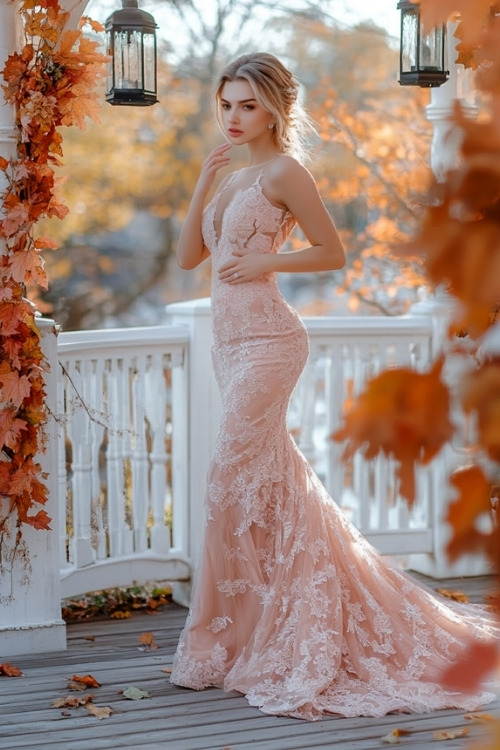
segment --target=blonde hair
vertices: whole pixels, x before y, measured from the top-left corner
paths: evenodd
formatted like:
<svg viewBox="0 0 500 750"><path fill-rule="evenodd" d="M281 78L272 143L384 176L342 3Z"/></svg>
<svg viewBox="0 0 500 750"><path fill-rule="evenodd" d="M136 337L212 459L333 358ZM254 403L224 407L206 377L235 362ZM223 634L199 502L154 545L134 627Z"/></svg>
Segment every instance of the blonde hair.
<svg viewBox="0 0 500 750"><path fill-rule="evenodd" d="M299 101L300 84L291 72L272 54L258 52L241 56L227 65L215 81L213 101L215 116L220 127L222 128L220 101L224 84L240 79L247 81L251 87L257 101L263 108L273 116L274 123L273 132L274 141L281 152L292 155L300 160L304 157L306 135L316 133L313 123Z"/></svg>

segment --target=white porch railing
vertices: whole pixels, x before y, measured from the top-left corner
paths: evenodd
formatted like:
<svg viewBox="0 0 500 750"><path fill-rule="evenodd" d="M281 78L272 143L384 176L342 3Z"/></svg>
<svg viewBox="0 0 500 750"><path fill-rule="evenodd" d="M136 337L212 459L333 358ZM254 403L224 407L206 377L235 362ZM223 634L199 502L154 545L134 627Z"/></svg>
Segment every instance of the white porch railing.
<svg viewBox="0 0 500 750"><path fill-rule="evenodd" d="M197 300L168 307L169 324L156 328L86 331L59 335L60 431L59 493L62 594L68 596L99 588L153 580L187 580L199 554L203 529L205 480L218 422L219 403L210 363L210 300ZM435 327L429 316L415 315L391 318L353 317L306 318L311 345L310 359L290 404L289 425L300 447L334 497L366 537L383 553L405 556L409 564L426 560L425 571L441 575L453 573L442 558L443 536L441 517L445 493L443 456L418 472L418 499L411 513L399 495L393 462L382 456L368 462L359 454L347 463L341 457L343 447L328 438L340 425L345 401L361 390L366 379L388 366L408 365L421 370L430 362Z"/></svg>

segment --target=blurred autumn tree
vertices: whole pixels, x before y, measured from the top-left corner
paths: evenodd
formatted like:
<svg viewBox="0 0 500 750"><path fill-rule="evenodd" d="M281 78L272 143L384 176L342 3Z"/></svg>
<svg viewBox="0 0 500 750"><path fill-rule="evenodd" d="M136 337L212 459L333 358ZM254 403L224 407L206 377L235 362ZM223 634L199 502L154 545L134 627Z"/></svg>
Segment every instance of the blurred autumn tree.
<svg viewBox="0 0 500 750"><path fill-rule="evenodd" d="M211 114L209 90L214 74L228 58L255 47L255 38L267 38L273 49L298 73L305 88L307 105L320 126L322 142L313 147L312 169L349 250L347 271L288 280L289 288L300 287L301 294L294 301L304 313L361 307L386 313L403 312L412 297L407 290L422 283L413 263L390 257L390 243L405 237L414 225L418 194L426 183L429 128L422 111L425 94L411 92L402 99L396 80L398 54L385 31L364 23L354 28L341 28L327 12L329 3L298 2L297 9L269 8L267 3L216 0L214 17L205 17L190 0L173 0L168 3L171 18L177 17L185 37L181 50L167 43L159 57L159 104L149 108L101 107L101 124L90 124L84 134L64 133L64 175L69 177L61 189L71 213L64 222L40 227L62 246L46 256L51 288L36 302L43 312L54 317L66 330L120 324L157 322L164 303L209 293L208 268L187 275L177 269L174 258L176 239L203 156L220 138ZM245 162L243 149L234 159L233 170ZM233 42L234 28L238 28L237 43Z"/></svg>

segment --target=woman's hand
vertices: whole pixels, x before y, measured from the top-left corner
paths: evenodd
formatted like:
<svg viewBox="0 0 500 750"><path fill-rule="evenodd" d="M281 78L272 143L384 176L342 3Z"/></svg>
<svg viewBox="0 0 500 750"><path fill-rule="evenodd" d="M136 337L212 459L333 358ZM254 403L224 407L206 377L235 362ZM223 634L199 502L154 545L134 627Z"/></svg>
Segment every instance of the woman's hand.
<svg viewBox="0 0 500 750"><path fill-rule="evenodd" d="M212 187L216 173L220 169L228 165L230 161L228 151L231 147L231 144L226 142L214 148L208 155L203 162L197 184L197 189L206 194L209 192Z"/></svg>
<svg viewBox="0 0 500 750"><path fill-rule="evenodd" d="M274 269L272 267L273 255L254 252L248 252L234 251L232 259L224 264L218 271L218 276L221 281L233 284L239 284L255 280Z"/></svg>

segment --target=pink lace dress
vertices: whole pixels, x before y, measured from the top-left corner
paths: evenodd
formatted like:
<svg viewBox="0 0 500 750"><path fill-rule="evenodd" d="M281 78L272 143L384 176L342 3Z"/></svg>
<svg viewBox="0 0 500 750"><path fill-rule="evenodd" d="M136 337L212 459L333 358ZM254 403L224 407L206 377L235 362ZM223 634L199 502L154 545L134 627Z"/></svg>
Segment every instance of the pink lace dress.
<svg viewBox="0 0 500 750"><path fill-rule="evenodd" d="M215 270L231 257L234 248L265 253L276 253L295 224L291 214L269 202L261 186L262 173L251 185L231 192L232 178L207 206L203 221L203 237L213 256L213 362L223 404L222 419L208 481L204 546L193 587L192 605L174 659L171 682L198 690L213 686L244 693L250 703L265 712L313 720L325 712L348 716L380 716L393 711L425 712L452 706L471 710L495 697L491 694L470 696L446 692L439 684L440 673L463 649L470 637L488 639L494 632L493 619L477 606L445 604L380 555L365 541L324 489L287 431L286 416L289 398L308 356L308 337L301 319L282 297L273 274L249 283L235 285L219 282Z"/></svg>

